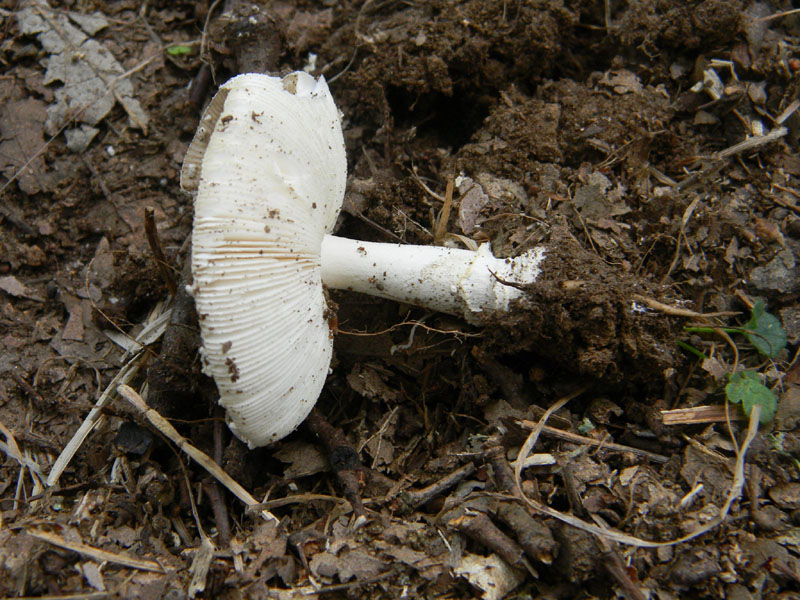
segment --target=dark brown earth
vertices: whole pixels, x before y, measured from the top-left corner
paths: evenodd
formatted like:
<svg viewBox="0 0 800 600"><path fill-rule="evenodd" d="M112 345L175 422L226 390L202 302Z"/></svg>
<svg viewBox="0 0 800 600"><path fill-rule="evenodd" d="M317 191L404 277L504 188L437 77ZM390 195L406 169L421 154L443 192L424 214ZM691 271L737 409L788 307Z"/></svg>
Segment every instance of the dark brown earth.
<svg viewBox="0 0 800 600"><path fill-rule="evenodd" d="M0 597L283 598L316 593L337 597L632 598L792 598L800 594L800 366L797 360L800 318L800 160L797 150L800 98L800 17L788 1L444 1L155 2L60 2L60 6L0 0L0 509ZM174 300L146 236L144 210L152 206L160 247L180 292L192 212L191 199L179 189L180 165L204 107L219 84L241 71L284 73L305 67L325 76L342 113L349 160L348 193L337 233L346 237L420 244L490 242L496 256L514 256L542 244L548 249L544 272L510 314L474 327L454 317L337 291L335 359L311 422L271 448L249 451L222 426L213 383L198 374L196 325L189 297ZM747 450L744 489L722 524L695 539L659 548L637 548L565 523L520 500L522 494L547 507L643 540L668 541L689 534L719 514L735 478L736 447L745 437L747 418L732 404L729 423L705 419L666 425L661 410L724 405L727 375L744 368L755 372L778 399L777 416L760 430ZM128 359L121 348L172 301L172 325L163 336L147 339L127 380L189 439L274 513L280 525L261 519L154 429L110 385ZM712 329L743 326L759 298L780 320L789 344L768 360L739 332ZM567 395L575 397L552 417L533 450L553 460L523 470L518 491L512 467L532 421ZM119 70L106 72L100 100L61 99L98 52L118 60ZM57 458L107 387L113 397L53 487L45 482ZM44 37L80 27L91 44L55 51ZM457 180L446 228L436 228L450 178ZM82 144L79 127L97 129ZM686 332L700 324L712 333Z"/></svg>

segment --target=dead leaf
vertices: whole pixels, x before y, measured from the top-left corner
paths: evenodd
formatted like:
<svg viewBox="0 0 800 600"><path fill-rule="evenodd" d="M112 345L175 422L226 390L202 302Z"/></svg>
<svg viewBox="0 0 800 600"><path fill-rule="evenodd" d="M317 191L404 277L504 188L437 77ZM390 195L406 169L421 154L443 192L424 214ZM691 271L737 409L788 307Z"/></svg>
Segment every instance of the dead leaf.
<svg viewBox="0 0 800 600"><path fill-rule="evenodd" d="M23 100L12 101L3 106L1 110L3 117L0 121L0 134L2 141L0 145L0 168L6 177L10 178L25 167L16 180L20 189L27 194L33 194L42 191L52 191L56 185L49 173L42 156L35 156L45 144L44 126L47 115L47 109L44 103L33 98L28 98Z"/></svg>
<svg viewBox="0 0 800 600"><path fill-rule="evenodd" d="M248 565L246 573L248 578L255 578L266 562L285 557L286 553L288 537L285 532L281 530L277 524L273 522L263 522L258 525L255 532L247 539L247 544L250 548L248 552L250 554L258 553L255 559ZM269 573L270 578L275 573Z"/></svg>
<svg viewBox="0 0 800 600"><path fill-rule="evenodd" d="M460 197L457 222L459 227L464 234L468 235L472 233L476 226L480 212L490 201L489 197L478 183L468 177L461 177L458 181L458 186Z"/></svg>
<svg viewBox="0 0 800 600"><path fill-rule="evenodd" d="M772 9L768 2L754 2L744 11L743 28L747 38L751 59L755 60L759 53L770 24L768 20L762 19L772 13Z"/></svg>
<svg viewBox="0 0 800 600"><path fill-rule="evenodd" d="M33 299L41 301L42 299L34 294L22 283L14 276L10 275L0 277L0 289L12 296Z"/></svg>
<svg viewBox="0 0 800 600"><path fill-rule="evenodd" d="M717 358L713 357L702 360L702 366L703 369L713 377L717 381L721 381L728 371L725 367Z"/></svg>
<svg viewBox="0 0 800 600"><path fill-rule="evenodd" d="M52 10L44 0L38 0L27 5L17 16L22 33L30 35L35 34L45 50L50 53L44 83L63 82L63 86L55 91L56 102L47 109L46 129L52 136L73 119L93 126L99 123L109 112L117 100L127 112L132 125L140 129L147 135L148 116L134 97L133 85L128 77L122 77L126 71L107 48L89 36L107 26L105 19L98 13L91 15L79 15L68 12ZM78 152L85 150L93 135L91 130L82 129L68 138L72 150Z"/></svg>
<svg viewBox="0 0 800 600"><path fill-rule="evenodd" d="M5 583L13 589L23 589L26 584L31 557L34 551L34 546L43 544L24 531L14 534L6 527L0 533L0 563L4 568ZM37 552L41 553L41 549Z"/></svg>
<svg viewBox="0 0 800 600"><path fill-rule="evenodd" d="M513 569L495 554L485 557L467 553L462 558L460 562L454 569L455 574L466 579L473 586L481 592L481 597L485 600L500 600L519 585L524 579L522 572Z"/></svg>
<svg viewBox="0 0 800 600"><path fill-rule="evenodd" d="M345 549L337 556L328 552L317 553L310 562L310 568L315 575L330 578L336 577L343 583L353 578L362 579L374 578L389 566L386 563L362 551Z"/></svg>
<svg viewBox="0 0 800 600"><path fill-rule="evenodd" d="M61 292L60 297L69 315L67 323L62 334L62 339L67 340L82 341L84 338L84 325L82 300L66 292Z"/></svg>
<svg viewBox="0 0 800 600"><path fill-rule="evenodd" d="M754 228L756 235L758 235L760 239L779 243L782 247L786 248L786 242L782 233L777 223L771 220L760 218L756 218L754 224Z"/></svg>
<svg viewBox="0 0 800 600"><path fill-rule="evenodd" d="M378 539L373 542L376 547L380 549L395 560L412 567L429 566L432 562L426 553L414 550L406 545L400 546L393 545Z"/></svg>
<svg viewBox="0 0 800 600"><path fill-rule="evenodd" d="M300 53L315 45L323 43L330 34L331 27L333 23L333 11L329 8L317 12L296 11L286 29L285 34L290 47L297 52Z"/></svg>
<svg viewBox="0 0 800 600"><path fill-rule="evenodd" d="M612 88L616 94L638 93L642 92L643 87L637 75L630 71L623 69L613 70L605 72L600 82L601 84Z"/></svg>
<svg viewBox="0 0 800 600"><path fill-rule="evenodd" d="M723 460L715 460L708 454L699 450L692 445L687 445L684 454L684 463L681 469L680 474L689 486L694 486L701 482L704 486L704 495L717 502L724 497L732 482L730 462Z"/></svg>
<svg viewBox="0 0 800 600"><path fill-rule="evenodd" d="M312 444L301 442L291 442L282 445L280 449L272 455L282 462L290 465L283 471L286 479L296 479L309 476L328 471L329 469L329 463L326 457L318 447Z"/></svg>
<svg viewBox="0 0 800 600"><path fill-rule="evenodd" d="M81 565L81 569L84 577L91 587L101 592L105 592L106 588L101 571L98 564L88 560Z"/></svg>
<svg viewBox="0 0 800 600"><path fill-rule="evenodd" d="M353 369L347 376L347 380L352 389L363 396L372 399L381 399L391 402L396 401L399 395L398 391L391 389L384 381L380 374L373 366L359 363Z"/></svg>
<svg viewBox="0 0 800 600"><path fill-rule="evenodd" d="M379 432L368 440L364 446L367 452L373 459L371 468L376 468L380 466L391 464L395 456L394 444L390 441L394 436L397 420L397 412L393 411L388 417L388 421L384 421Z"/></svg>
<svg viewBox="0 0 800 600"><path fill-rule="evenodd" d="M124 548L129 548L139 540L139 534L132 528L126 525L109 529L106 535L107 538L117 544Z"/></svg>
<svg viewBox="0 0 800 600"><path fill-rule="evenodd" d="M783 484L775 485L769 489L769 496L780 508L794 510L800 508L800 483L794 482L788 482Z"/></svg>
<svg viewBox="0 0 800 600"><path fill-rule="evenodd" d="M528 196L521 184L509 179L498 177L490 173L483 172L478 174L474 180L468 177L458 177L457 182L460 195L457 223L463 233L469 235L485 220L485 215L480 215L486 206L492 205L508 207L522 207L527 206L529 201Z"/></svg>
<svg viewBox="0 0 800 600"><path fill-rule="evenodd" d="M719 122L719 120L716 116L711 113L702 110L698 110L695 115L693 122L696 125L713 125Z"/></svg>
<svg viewBox="0 0 800 600"><path fill-rule="evenodd" d="M735 262L738 256L739 248L739 242L737 236L732 236L730 241L726 249L724 258L727 263L732 266Z"/></svg>
<svg viewBox="0 0 800 600"><path fill-rule="evenodd" d="M785 376L784 381L785 388L780 398L774 420L776 431L792 431L800 421L800 386L793 384L787 382Z"/></svg>
<svg viewBox="0 0 800 600"><path fill-rule="evenodd" d="M116 275L114 263L114 257L108 239L104 236L97 245L94 256L89 265L89 277L92 287L96 287L102 290L110 288ZM95 301L100 301L100 296L93 293L92 296Z"/></svg>

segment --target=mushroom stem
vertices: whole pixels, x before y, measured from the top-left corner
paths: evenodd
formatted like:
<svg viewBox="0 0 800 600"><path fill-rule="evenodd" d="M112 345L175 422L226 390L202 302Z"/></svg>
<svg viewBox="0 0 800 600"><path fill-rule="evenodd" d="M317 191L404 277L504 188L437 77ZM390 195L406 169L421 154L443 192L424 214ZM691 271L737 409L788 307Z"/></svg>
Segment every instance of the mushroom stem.
<svg viewBox="0 0 800 600"><path fill-rule="evenodd" d="M439 247L366 242L327 235L322 240L321 257L322 281L329 288L350 290L417 305L428 309L464 317L471 322L478 322L481 316L508 309L510 301L523 296L522 290L503 282L526 284L534 282L541 271L540 267L545 255L544 247L535 248L514 259L499 259L494 257L488 244L481 245L477 251Z"/></svg>

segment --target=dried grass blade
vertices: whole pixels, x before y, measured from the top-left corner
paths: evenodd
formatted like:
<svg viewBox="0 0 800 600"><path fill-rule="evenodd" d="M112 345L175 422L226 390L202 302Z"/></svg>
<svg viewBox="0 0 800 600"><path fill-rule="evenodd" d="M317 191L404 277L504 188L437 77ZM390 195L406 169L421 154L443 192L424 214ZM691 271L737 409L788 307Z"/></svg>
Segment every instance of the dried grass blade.
<svg viewBox="0 0 800 600"><path fill-rule="evenodd" d="M23 453L18 445L12 432L0 421L0 431L6 438L7 444L0 443L0 450L10 457L17 461L23 467L27 467L35 477L35 480L42 481L44 478L39 465L36 461Z"/></svg>
<svg viewBox="0 0 800 600"><path fill-rule="evenodd" d="M139 352L117 373L98 399L94 406L56 460L49 473L45 483L49 488L57 485L60 477L77 451L91 432L103 419L102 410L112 398L117 385L129 383L138 372L144 352Z"/></svg>
<svg viewBox="0 0 800 600"><path fill-rule="evenodd" d="M140 395L127 385L118 385L117 392L131 403L151 424L214 477L232 493L249 507L257 506L259 502L237 482L230 477L222 468L207 455L188 441L163 417L156 411L148 407ZM278 519L268 511L263 510L259 513L267 520L272 520L277 523Z"/></svg>
<svg viewBox="0 0 800 600"><path fill-rule="evenodd" d="M39 530L32 530L27 533L33 537L42 540L59 547L76 552L99 562L105 561L125 566L136 569L160 573L166 572L162 566L153 561L139 559L102 550L85 544L70 542L59 536L53 533Z"/></svg>

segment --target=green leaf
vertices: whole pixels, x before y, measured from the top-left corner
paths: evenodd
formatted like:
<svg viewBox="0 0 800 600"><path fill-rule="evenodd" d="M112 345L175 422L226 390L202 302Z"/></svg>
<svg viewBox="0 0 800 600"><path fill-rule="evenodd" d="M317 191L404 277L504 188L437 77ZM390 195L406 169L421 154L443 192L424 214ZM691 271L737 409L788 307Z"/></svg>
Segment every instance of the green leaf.
<svg viewBox="0 0 800 600"><path fill-rule="evenodd" d="M742 371L729 376L729 382L725 388L726 396L729 402L737 404L741 403L745 413L749 416L755 405L761 405L760 423L766 424L772 421L777 405L777 398L771 390L762 384L758 373L751 371Z"/></svg>
<svg viewBox="0 0 800 600"><path fill-rule="evenodd" d="M786 334L779 319L765 310L765 305L762 300L758 300L753 307L750 321L745 326L745 335L760 353L774 359L787 343Z"/></svg>
<svg viewBox="0 0 800 600"><path fill-rule="evenodd" d="M167 48L166 51L169 55L174 56L179 56L188 54L192 52L192 48L190 46L182 45L175 45Z"/></svg>

